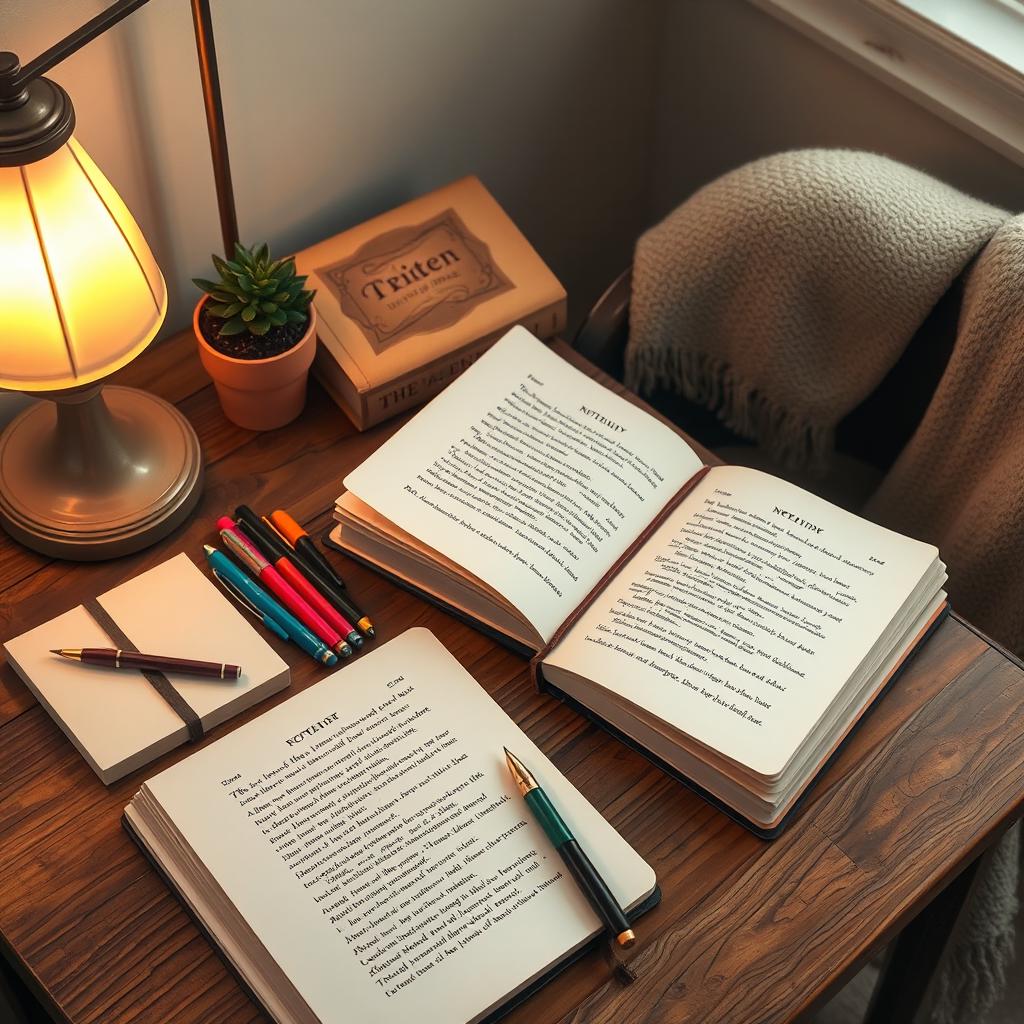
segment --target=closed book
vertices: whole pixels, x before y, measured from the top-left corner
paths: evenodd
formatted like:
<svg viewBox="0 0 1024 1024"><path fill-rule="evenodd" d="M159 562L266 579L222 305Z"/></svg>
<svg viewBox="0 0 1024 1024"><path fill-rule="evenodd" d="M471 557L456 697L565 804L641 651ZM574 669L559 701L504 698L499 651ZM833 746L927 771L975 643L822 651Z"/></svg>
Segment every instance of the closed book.
<svg viewBox="0 0 1024 1024"><path fill-rule="evenodd" d="M376 217L296 254L296 266L316 291L314 302L318 319L318 350L313 372L358 428L365 429L427 401L467 368L509 328L519 323L541 338L553 337L565 327L567 293L500 205L476 177L469 176Z"/></svg>

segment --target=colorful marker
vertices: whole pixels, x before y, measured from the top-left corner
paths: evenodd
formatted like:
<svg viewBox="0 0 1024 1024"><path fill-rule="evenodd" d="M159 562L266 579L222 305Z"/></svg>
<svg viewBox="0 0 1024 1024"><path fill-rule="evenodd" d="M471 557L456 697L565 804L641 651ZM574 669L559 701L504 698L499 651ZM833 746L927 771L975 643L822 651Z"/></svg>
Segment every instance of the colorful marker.
<svg viewBox="0 0 1024 1024"><path fill-rule="evenodd" d="M204 545L204 551L214 576L231 598L256 615L269 630L288 642L294 643L321 664L332 666L338 663L337 655L316 636L252 580L219 550L209 545Z"/></svg>
<svg viewBox="0 0 1024 1024"><path fill-rule="evenodd" d="M333 607L329 602L315 587L316 578L311 579L301 571L304 567L296 565L293 555L272 530L268 529L248 505L240 505L235 510L235 514L246 536L292 586L298 594L355 648L362 647L364 639L350 622Z"/></svg>
<svg viewBox="0 0 1024 1024"><path fill-rule="evenodd" d="M333 603L367 636L373 638L375 634L375 629L371 620L355 604L345 588L323 573L317 566L295 549L295 557ZM262 517L263 522L285 541L288 542L283 532L275 524L272 518Z"/></svg>
<svg viewBox="0 0 1024 1024"><path fill-rule="evenodd" d="M271 525L287 543L310 564L315 564L325 576L333 581L339 588L346 589L346 585L330 563L317 547L307 531L284 510L275 510L270 517Z"/></svg>
<svg viewBox="0 0 1024 1024"><path fill-rule="evenodd" d="M340 656L349 657L353 649L295 590L266 559L228 516L218 519L217 525L227 550L297 618Z"/></svg>

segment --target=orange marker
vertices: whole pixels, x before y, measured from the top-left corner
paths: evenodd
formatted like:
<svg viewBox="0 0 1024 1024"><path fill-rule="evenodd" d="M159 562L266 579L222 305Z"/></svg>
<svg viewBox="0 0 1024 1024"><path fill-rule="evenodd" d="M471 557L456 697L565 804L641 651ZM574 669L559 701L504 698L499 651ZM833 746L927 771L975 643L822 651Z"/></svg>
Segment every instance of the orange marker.
<svg viewBox="0 0 1024 1024"><path fill-rule="evenodd" d="M364 640L349 620L340 613L317 588L319 578L310 573L303 564L299 563L294 552L281 541L275 531L271 530L247 505L239 505L234 512L247 536L281 575L310 606L354 648L362 647Z"/></svg>
<svg viewBox="0 0 1024 1024"><path fill-rule="evenodd" d="M287 513L282 510L275 510L269 518L269 524L293 549L301 564L313 572L317 579L330 584L329 596L364 634L372 638L376 634L372 622L352 601L342 580L316 546L309 534Z"/></svg>

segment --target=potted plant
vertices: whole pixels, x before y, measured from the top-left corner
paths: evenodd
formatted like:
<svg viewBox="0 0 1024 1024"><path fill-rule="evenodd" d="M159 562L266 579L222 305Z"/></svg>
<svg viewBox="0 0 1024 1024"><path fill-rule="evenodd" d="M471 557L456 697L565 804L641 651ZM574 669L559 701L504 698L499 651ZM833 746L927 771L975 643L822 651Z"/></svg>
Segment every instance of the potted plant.
<svg viewBox="0 0 1024 1024"><path fill-rule="evenodd" d="M247 429L268 430L285 425L299 415L305 403L307 376L315 351L315 312L311 302L314 292L305 289L305 276L297 276L293 257L271 260L267 243L249 250L237 242L233 260L211 256L220 280L192 279L205 293L195 308L193 324L203 366L213 379L223 411L230 420Z"/></svg>

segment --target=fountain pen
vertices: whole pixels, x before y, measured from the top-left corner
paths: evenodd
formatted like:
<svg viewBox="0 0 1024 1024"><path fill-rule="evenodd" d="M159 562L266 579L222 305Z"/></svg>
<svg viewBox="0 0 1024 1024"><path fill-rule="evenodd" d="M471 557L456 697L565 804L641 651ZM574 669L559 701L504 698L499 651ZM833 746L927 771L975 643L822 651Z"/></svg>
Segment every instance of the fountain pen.
<svg viewBox="0 0 1024 1024"><path fill-rule="evenodd" d="M555 807L523 763L507 749L503 748L511 776L534 816L558 852L572 876L595 912L620 947L627 948L634 944L635 936L623 910L595 867L558 813Z"/></svg>

